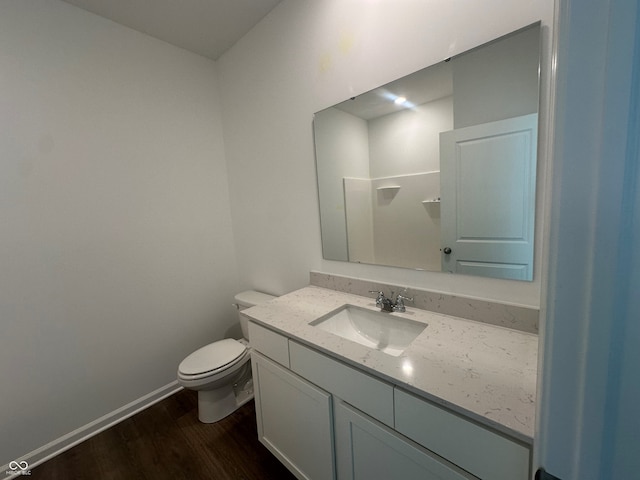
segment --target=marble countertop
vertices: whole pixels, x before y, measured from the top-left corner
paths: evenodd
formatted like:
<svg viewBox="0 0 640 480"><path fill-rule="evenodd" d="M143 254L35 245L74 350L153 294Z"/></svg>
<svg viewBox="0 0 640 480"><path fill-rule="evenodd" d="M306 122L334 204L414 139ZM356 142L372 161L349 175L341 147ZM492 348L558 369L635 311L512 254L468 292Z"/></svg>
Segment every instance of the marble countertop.
<svg viewBox="0 0 640 480"><path fill-rule="evenodd" d="M411 392L529 444L533 443L538 343L537 335L408 307L406 313L389 313L429 324L425 329L400 356L395 357L361 345L308 324L346 303L378 311L374 299L313 286L308 286L242 312L254 321Z"/></svg>

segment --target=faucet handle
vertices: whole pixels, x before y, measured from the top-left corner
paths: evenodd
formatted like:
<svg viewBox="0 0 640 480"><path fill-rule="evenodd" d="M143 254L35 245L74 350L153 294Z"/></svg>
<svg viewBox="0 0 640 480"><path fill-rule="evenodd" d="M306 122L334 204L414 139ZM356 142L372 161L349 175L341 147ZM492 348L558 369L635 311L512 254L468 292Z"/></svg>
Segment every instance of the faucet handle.
<svg viewBox="0 0 640 480"><path fill-rule="evenodd" d="M376 304L379 308L383 308L384 302L386 299L383 292L381 291L376 291L372 290L368 292L377 294L376 300Z"/></svg>
<svg viewBox="0 0 640 480"><path fill-rule="evenodd" d="M398 294L396 300L396 304L394 308L394 311L403 312L407 311L406 310L404 302L405 301L413 302L413 298L411 297L405 296L401 294Z"/></svg>
<svg viewBox="0 0 640 480"><path fill-rule="evenodd" d="M397 295L397 300L400 301L406 301L413 302L413 297L410 297L400 294Z"/></svg>

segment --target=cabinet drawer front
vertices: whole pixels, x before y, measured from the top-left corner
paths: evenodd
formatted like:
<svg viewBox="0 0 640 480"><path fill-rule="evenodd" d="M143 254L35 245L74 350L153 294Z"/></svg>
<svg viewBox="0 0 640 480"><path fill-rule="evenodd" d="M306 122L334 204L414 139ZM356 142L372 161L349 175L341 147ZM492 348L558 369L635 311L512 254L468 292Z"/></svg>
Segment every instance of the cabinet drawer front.
<svg viewBox="0 0 640 480"><path fill-rule="evenodd" d="M298 374L342 399L376 419L389 426L393 427L393 387L364 373L360 372L329 357L290 340L290 349L291 369Z"/></svg>
<svg viewBox="0 0 640 480"><path fill-rule="evenodd" d="M431 403L395 388L395 420L396 430L432 451L482 479L489 480L527 480L529 473L529 464L530 452L527 447L491 431Z"/></svg>
<svg viewBox="0 0 640 480"><path fill-rule="evenodd" d="M274 360L284 366L289 367L289 354L288 339L284 336L274 332L253 322L249 322L249 342L253 349Z"/></svg>

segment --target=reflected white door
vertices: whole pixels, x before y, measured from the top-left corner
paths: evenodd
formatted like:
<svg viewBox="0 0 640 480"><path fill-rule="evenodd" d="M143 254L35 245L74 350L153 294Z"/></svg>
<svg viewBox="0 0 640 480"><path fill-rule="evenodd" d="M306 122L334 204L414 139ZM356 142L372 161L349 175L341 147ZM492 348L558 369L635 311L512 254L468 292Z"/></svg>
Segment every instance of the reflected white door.
<svg viewBox="0 0 640 480"><path fill-rule="evenodd" d="M533 261L537 136L537 113L440 133L441 185L442 268L445 271L508 279L531 280L533 273Z"/></svg>

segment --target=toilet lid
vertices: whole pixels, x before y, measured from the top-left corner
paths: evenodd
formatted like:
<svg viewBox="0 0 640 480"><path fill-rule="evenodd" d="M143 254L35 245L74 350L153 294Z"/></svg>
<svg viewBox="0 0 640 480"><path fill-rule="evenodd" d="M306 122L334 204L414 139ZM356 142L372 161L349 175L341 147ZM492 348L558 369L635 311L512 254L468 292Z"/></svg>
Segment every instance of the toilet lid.
<svg viewBox="0 0 640 480"><path fill-rule="evenodd" d="M196 375L215 370L221 368L239 358L245 351L247 347L241 343L234 339L223 339L198 349L182 361L179 366L179 372L186 375Z"/></svg>

